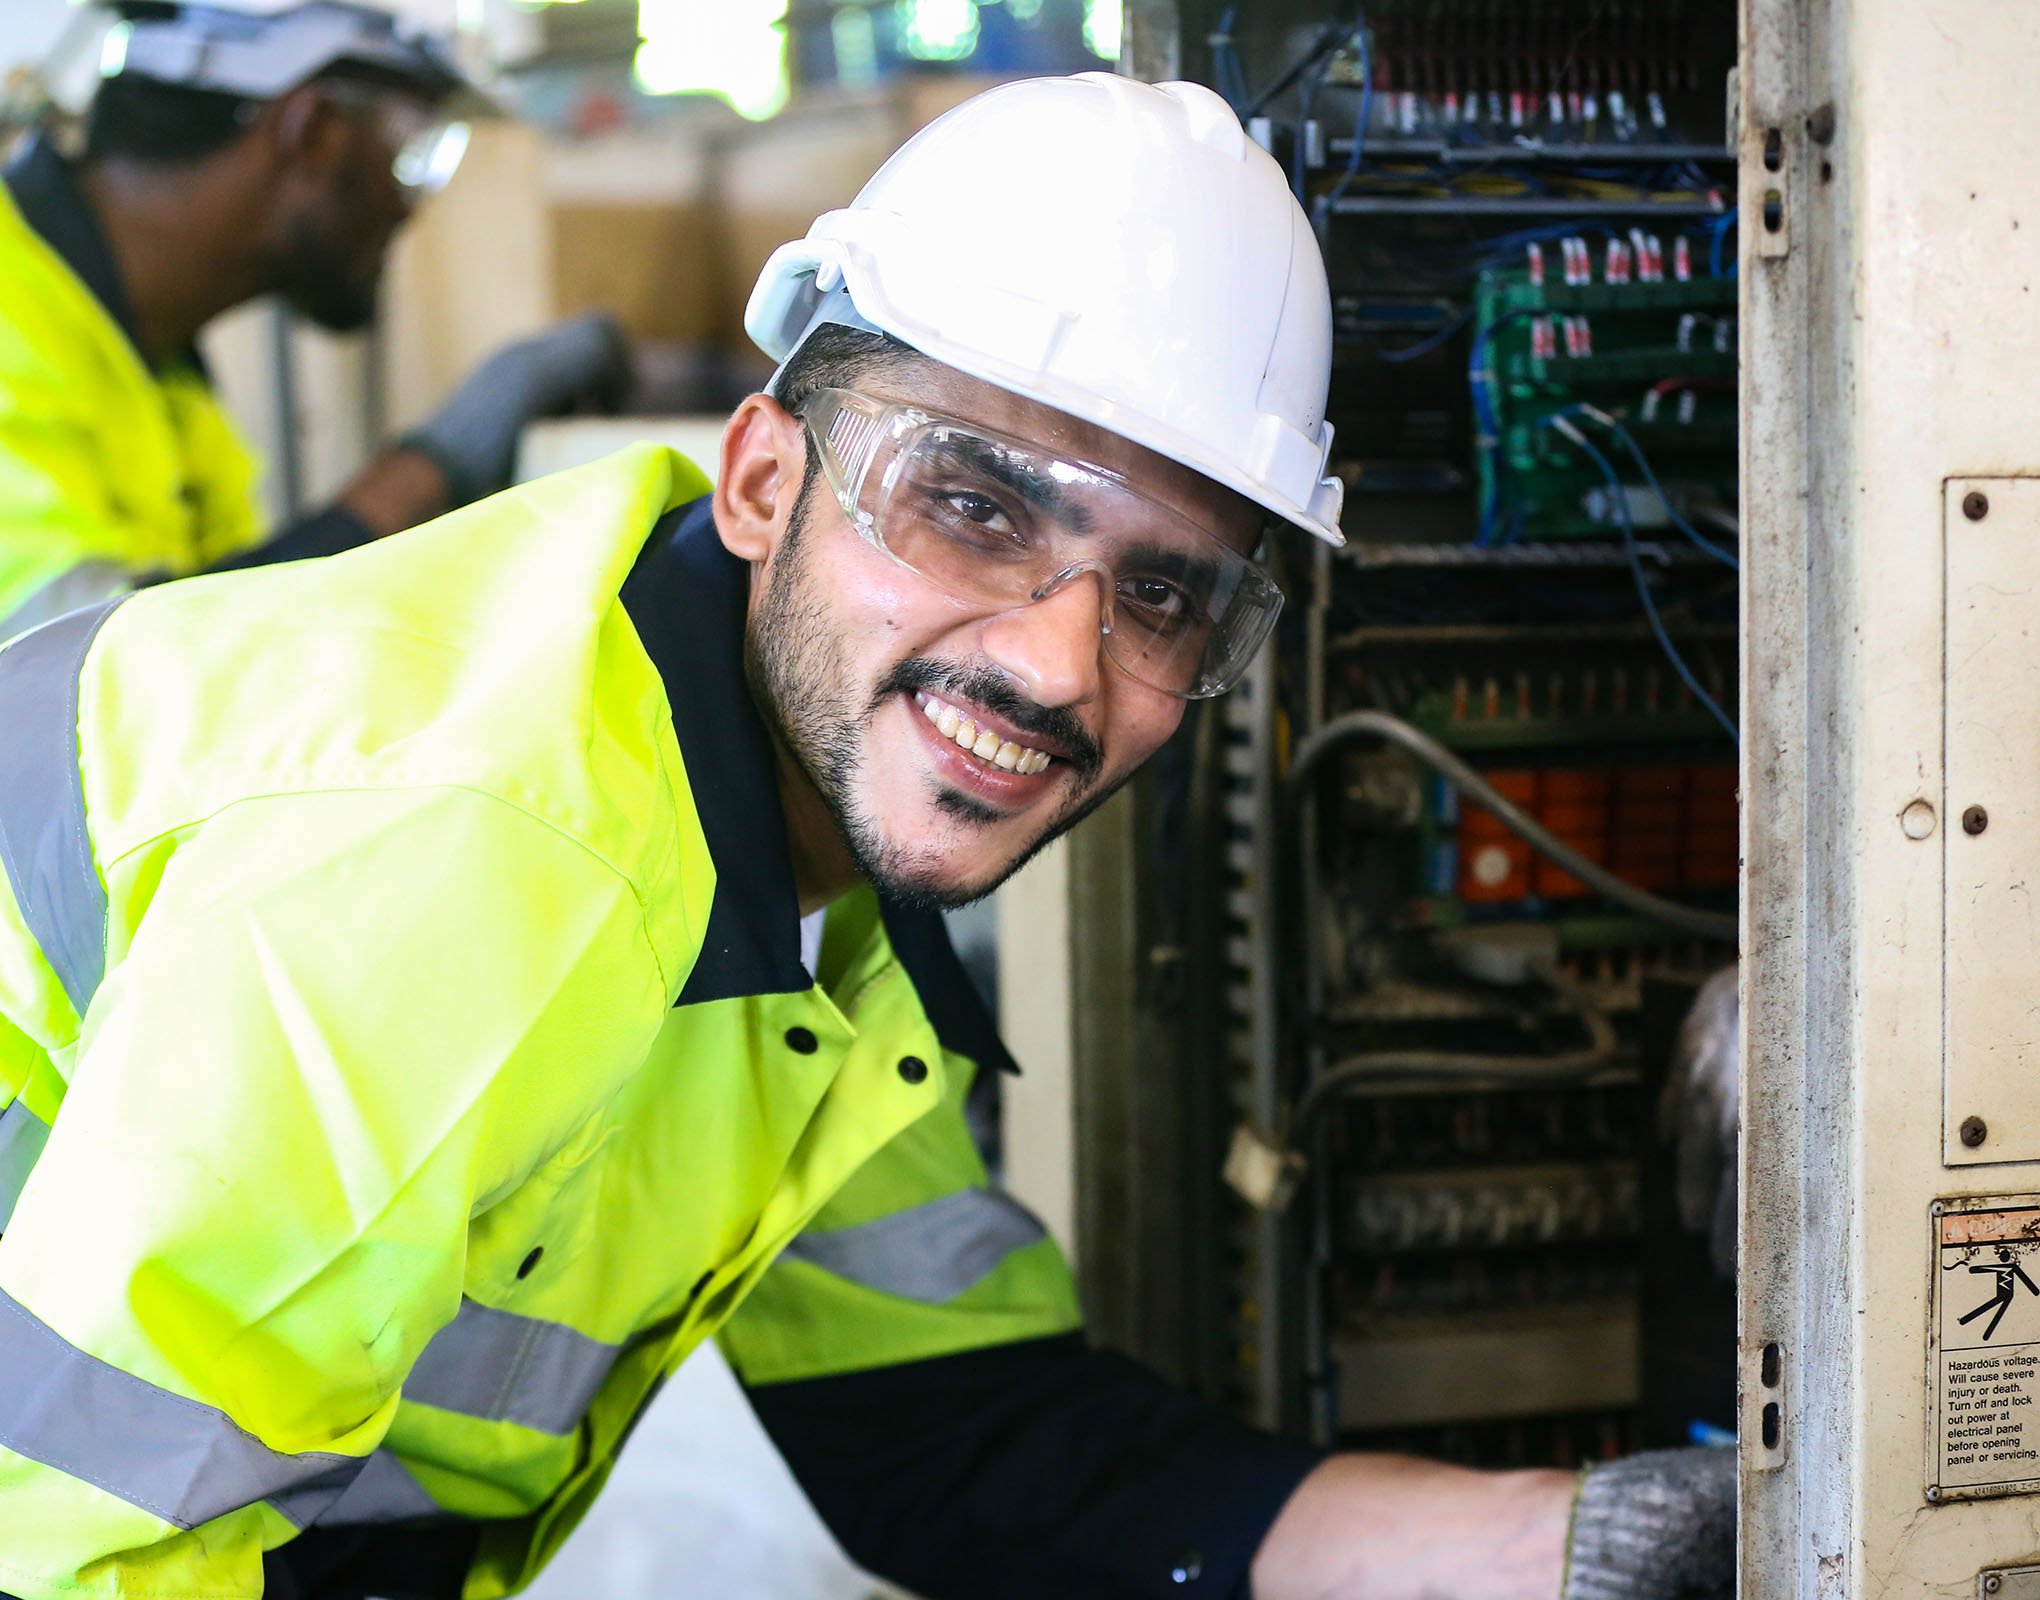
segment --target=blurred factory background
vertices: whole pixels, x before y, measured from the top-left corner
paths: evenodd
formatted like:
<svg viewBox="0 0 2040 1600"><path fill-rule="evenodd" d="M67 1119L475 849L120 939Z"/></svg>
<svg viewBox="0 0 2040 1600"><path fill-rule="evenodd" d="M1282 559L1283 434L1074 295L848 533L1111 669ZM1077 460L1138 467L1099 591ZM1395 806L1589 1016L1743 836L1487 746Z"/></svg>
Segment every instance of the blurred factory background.
<svg viewBox="0 0 2040 1600"><path fill-rule="evenodd" d="M382 324L370 338L341 343L295 330L287 367L276 360L272 311L247 311L208 350L222 385L272 465L267 487L275 514L318 502L358 466L373 440L422 416L481 355L564 314L595 305L613 310L636 342L640 384L630 409L656 416L723 413L769 370L742 333L742 304L767 253L823 210L846 201L906 135L996 78L1110 66L1120 53L1118 0L926 0L864 5L745 0L392 0L386 8L459 33L468 60L515 119L479 125L455 183L407 229L393 261ZM12 0L0 10L0 125L20 126L47 104L76 111L95 84L107 12L61 0Z"/></svg>

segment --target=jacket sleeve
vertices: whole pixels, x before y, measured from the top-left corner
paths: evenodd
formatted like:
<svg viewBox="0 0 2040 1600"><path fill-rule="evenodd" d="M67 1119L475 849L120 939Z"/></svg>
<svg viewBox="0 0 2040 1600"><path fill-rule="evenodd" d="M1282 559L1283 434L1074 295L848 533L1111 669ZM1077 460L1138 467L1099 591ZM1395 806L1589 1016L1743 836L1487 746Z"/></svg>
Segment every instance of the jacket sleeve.
<svg viewBox="0 0 2040 1600"><path fill-rule="evenodd" d="M461 1305L470 1221L570 1138L642 1058L671 996L630 883L568 836L499 800L462 789L259 797L218 812L182 840L151 842L161 861L107 863L106 875L161 872L139 927L124 930L115 896L114 962L90 1009L56 1118L0 1245L0 1588L29 1600L106 1596L256 1596L263 1557L348 1484L388 1426L400 1385L428 1339Z"/></svg>
<svg viewBox="0 0 2040 1600"><path fill-rule="evenodd" d="M961 1113L973 1063L948 1050L945 1103L896 1137L855 1175L783 1255L721 1333L719 1342L795 1475L853 1558L932 1600L1122 1600L1167 1595L1243 1596L1252 1553L1317 1454L1252 1431L1124 1359L1086 1348L1073 1282L1057 1245L1022 1207L990 1187ZM981 1051L1004 1059L1003 1048L950 1018L946 1038L976 1037Z"/></svg>
<svg viewBox="0 0 2040 1600"><path fill-rule="evenodd" d="M173 462L150 459L151 479L174 473L181 502L172 516L191 520L183 535L137 509L132 488L124 483L120 450L148 447L120 438L115 424L93 410L90 389L7 341L0 327L0 641L71 609L163 579L224 565L262 539L257 460L202 375L182 367L160 377L156 392L169 420L169 438L151 442L178 452ZM337 549L341 525L325 524L311 530L313 537ZM330 553L302 547L299 554Z"/></svg>
<svg viewBox="0 0 2040 1600"><path fill-rule="evenodd" d="M373 541L378 535L364 522L345 507L335 504L299 517L262 542L217 561L207 570L222 571L308 559L340 553Z"/></svg>
<svg viewBox="0 0 2040 1600"><path fill-rule="evenodd" d="M848 1374L749 1388L751 1402L807 1494L853 1558L931 1600L1151 1600L1188 1595L1245 1600L1253 1554L1290 1494L1321 1458L1307 1447L1256 1432L1124 1358L1089 1348L1073 1333Z"/></svg>
<svg viewBox="0 0 2040 1600"><path fill-rule="evenodd" d="M40 410L33 397L20 393L10 374L0 369L0 641L67 610L128 590L132 585L131 563L121 558L132 539L130 520L115 502L94 455L89 432L67 414L67 407L57 401Z"/></svg>

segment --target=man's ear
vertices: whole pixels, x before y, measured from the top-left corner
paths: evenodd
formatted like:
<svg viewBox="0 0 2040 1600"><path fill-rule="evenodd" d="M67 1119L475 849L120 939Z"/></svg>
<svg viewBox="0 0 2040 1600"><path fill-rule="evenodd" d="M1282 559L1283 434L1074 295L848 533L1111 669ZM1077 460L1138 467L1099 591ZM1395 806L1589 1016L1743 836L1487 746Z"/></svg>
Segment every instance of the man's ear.
<svg viewBox="0 0 2040 1600"><path fill-rule="evenodd" d="M326 177L346 161L354 131L344 110L314 82L300 86L263 107L253 129L260 136L278 170Z"/></svg>
<svg viewBox="0 0 2040 1600"><path fill-rule="evenodd" d="M755 393L740 403L722 434L719 473L713 496L713 510L719 536L730 553L754 565L769 561L794 511L805 475L807 446L805 426L769 396Z"/></svg>

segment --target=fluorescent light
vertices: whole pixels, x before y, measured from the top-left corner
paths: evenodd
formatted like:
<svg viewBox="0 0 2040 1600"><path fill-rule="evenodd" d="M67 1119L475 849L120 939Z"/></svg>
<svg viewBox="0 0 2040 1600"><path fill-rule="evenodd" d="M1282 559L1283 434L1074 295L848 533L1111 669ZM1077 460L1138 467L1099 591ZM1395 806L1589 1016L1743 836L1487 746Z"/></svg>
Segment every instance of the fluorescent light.
<svg viewBox="0 0 2040 1600"><path fill-rule="evenodd" d="M975 0L901 0L899 8L902 44L907 53L922 60L960 60L970 55L979 41L979 7Z"/></svg>
<svg viewBox="0 0 2040 1600"><path fill-rule="evenodd" d="M1084 42L1091 52L1108 61L1117 61L1121 53L1123 38L1123 0L1085 0L1083 31Z"/></svg>
<svg viewBox="0 0 2040 1600"><path fill-rule="evenodd" d="M646 94L709 93L722 97L742 115L755 121L771 116L783 107L790 91L783 21L788 0L639 0L640 45L633 68L638 85Z"/></svg>

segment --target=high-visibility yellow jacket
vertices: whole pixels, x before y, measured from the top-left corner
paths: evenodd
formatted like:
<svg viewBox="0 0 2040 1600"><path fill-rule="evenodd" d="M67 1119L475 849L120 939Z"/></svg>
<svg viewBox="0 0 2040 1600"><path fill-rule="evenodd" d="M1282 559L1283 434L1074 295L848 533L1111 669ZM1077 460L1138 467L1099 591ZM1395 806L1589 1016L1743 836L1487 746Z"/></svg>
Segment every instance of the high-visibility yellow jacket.
<svg viewBox="0 0 2040 1600"><path fill-rule="evenodd" d="M687 1352L715 1333L747 1384L785 1384L1069 1334L1080 1320L1064 1262L1035 1221L987 1185L960 1111L973 1068L999 1056L934 920L854 892L829 910L816 972L804 969L769 740L745 697L740 664L747 573L714 536L700 473L670 451L644 446L334 559L197 578L70 614L0 648L0 1158L0 1589L25 1599L261 1594L265 1552L310 1531L439 1520L480 1530L464 1593L510 1593L554 1551L599 1488L640 1406ZM1247 1552L1295 1475L1243 1513Z"/></svg>
<svg viewBox="0 0 2040 1600"><path fill-rule="evenodd" d="M198 572L257 543L265 532L255 494L257 463L201 372L191 361L152 371L107 300L118 297L118 282L92 283L31 225L6 184L0 184L0 638L139 580ZM54 152L37 145L9 172L10 180L58 188L69 179ZM105 249L93 225L79 252Z"/></svg>

